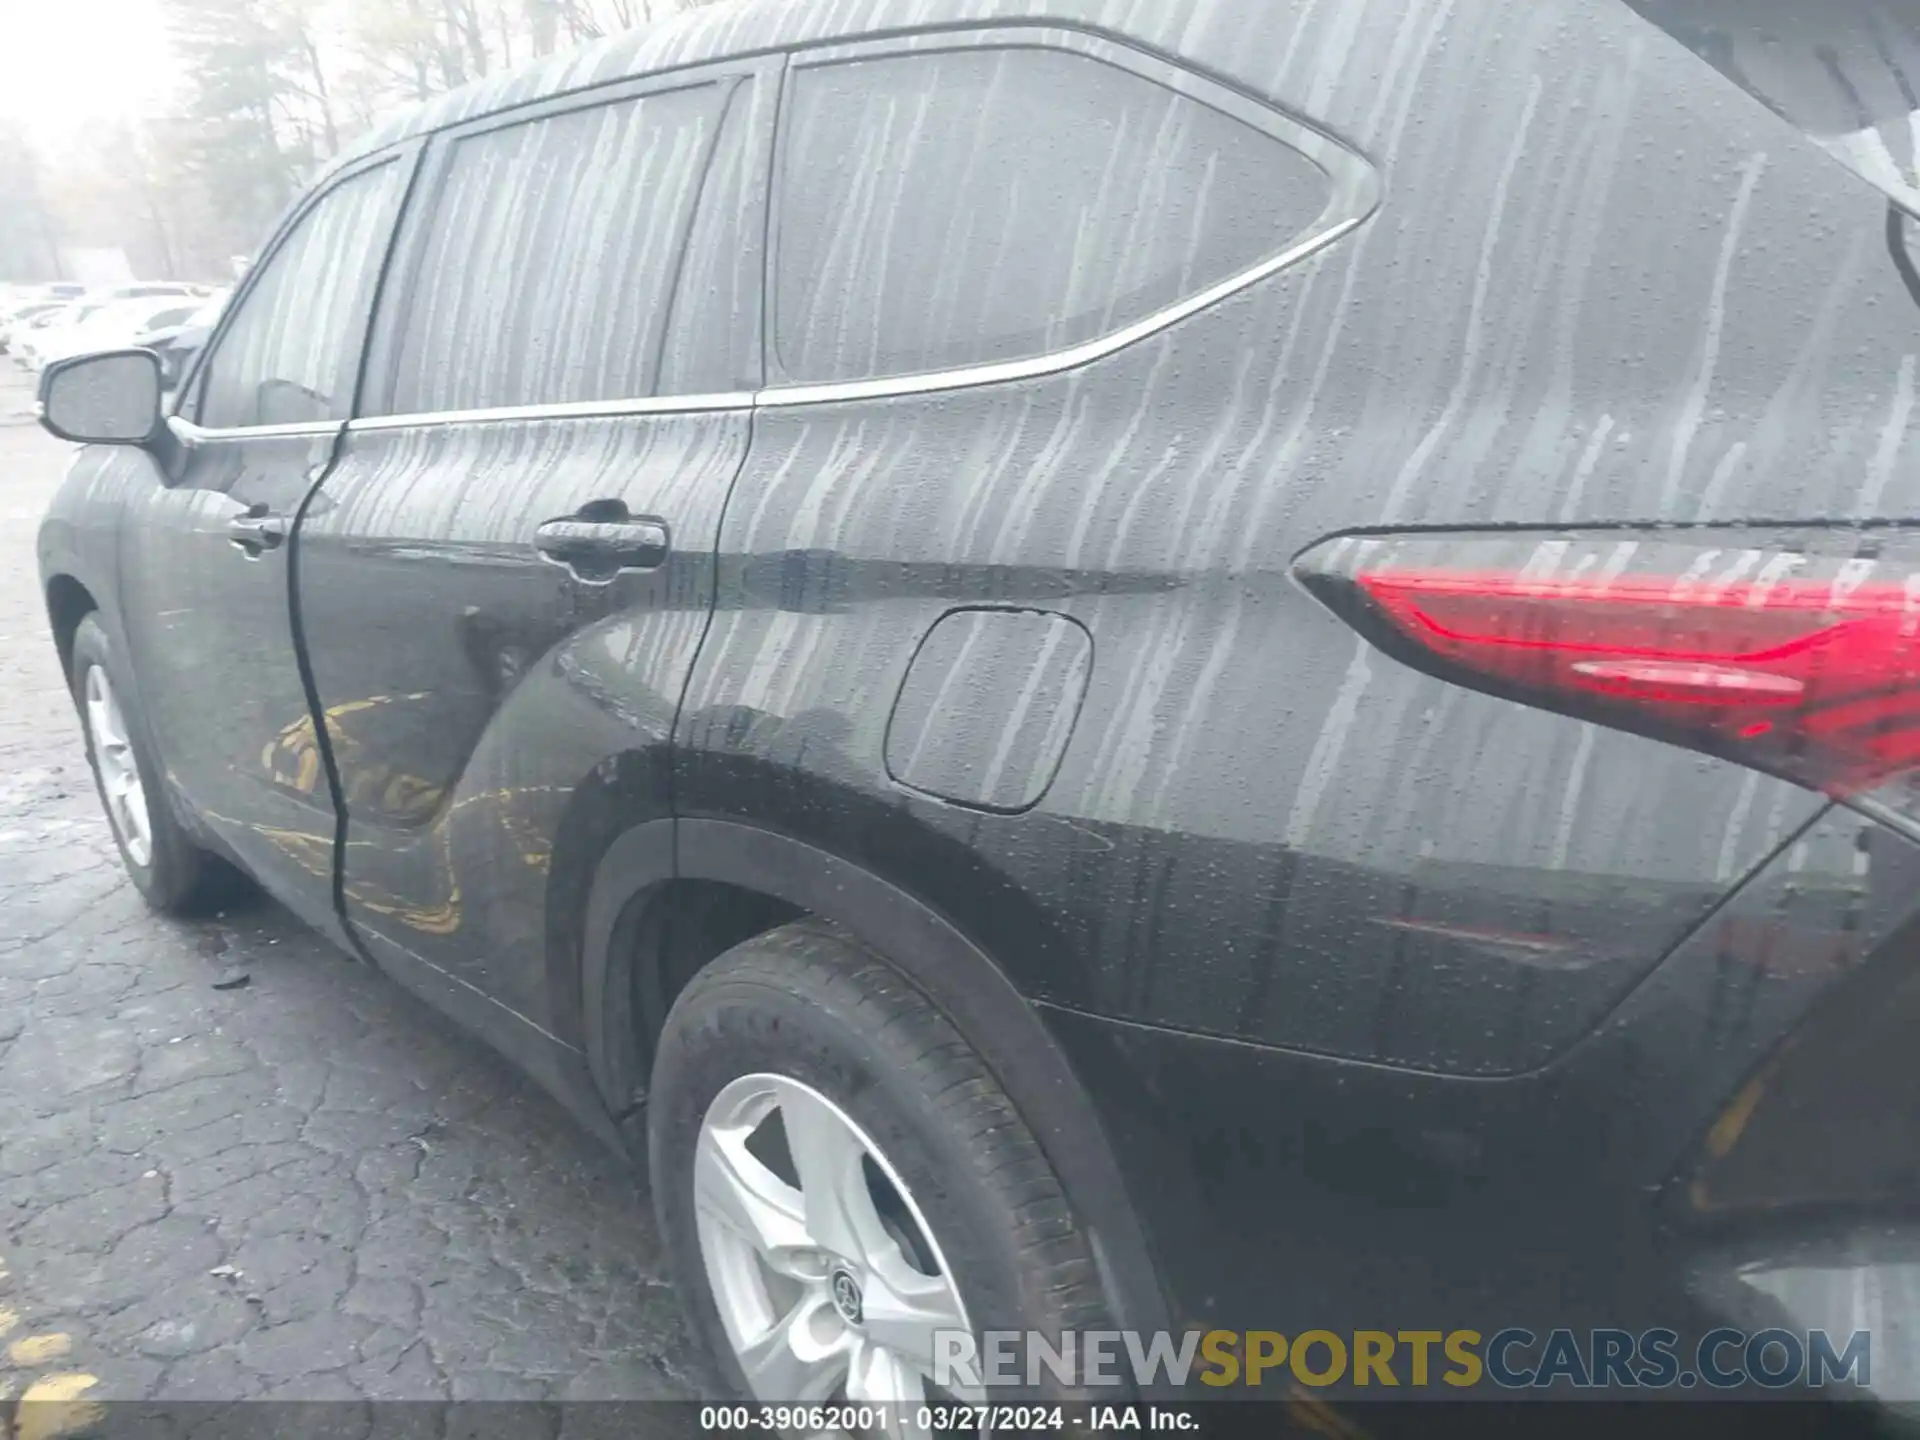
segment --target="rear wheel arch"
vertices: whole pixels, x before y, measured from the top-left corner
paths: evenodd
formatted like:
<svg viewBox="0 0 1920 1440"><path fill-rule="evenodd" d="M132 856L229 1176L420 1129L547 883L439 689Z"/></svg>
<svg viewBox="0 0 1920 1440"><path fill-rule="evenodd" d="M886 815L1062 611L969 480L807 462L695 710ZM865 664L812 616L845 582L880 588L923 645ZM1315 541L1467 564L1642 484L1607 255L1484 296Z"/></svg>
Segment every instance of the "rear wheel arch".
<svg viewBox="0 0 1920 1440"><path fill-rule="evenodd" d="M881 957L931 999L980 1053L1038 1138L1091 1242L1113 1316L1122 1327L1150 1331L1171 1328L1170 1315L1147 1238L1092 1102L1060 1046L999 966L947 920L892 883L833 854L790 836L733 821L662 819L633 827L613 841L594 872L583 925L579 981L584 1046L595 1081L636 1153L645 1153L644 1091L655 1030L681 987L709 961L743 940L805 915L829 922ZM659 944L661 917L682 927L678 940Z"/></svg>

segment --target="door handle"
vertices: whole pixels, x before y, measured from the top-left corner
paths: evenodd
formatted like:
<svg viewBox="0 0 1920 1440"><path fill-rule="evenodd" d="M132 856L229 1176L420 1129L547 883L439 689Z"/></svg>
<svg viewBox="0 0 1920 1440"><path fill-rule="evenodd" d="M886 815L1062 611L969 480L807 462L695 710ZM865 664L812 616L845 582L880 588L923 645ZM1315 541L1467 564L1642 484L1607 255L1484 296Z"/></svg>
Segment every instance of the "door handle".
<svg viewBox="0 0 1920 1440"><path fill-rule="evenodd" d="M573 515L544 522L535 532L534 547L544 560L566 567L577 580L601 585L612 581L620 572L658 569L666 561L670 548L669 528L663 519L632 515L621 500L603 500L588 503Z"/></svg>
<svg viewBox="0 0 1920 1440"><path fill-rule="evenodd" d="M227 535L231 542L250 558L257 558L264 551L278 548L285 541L287 533L285 516L269 512L264 504L256 503L226 522Z"/></svg>

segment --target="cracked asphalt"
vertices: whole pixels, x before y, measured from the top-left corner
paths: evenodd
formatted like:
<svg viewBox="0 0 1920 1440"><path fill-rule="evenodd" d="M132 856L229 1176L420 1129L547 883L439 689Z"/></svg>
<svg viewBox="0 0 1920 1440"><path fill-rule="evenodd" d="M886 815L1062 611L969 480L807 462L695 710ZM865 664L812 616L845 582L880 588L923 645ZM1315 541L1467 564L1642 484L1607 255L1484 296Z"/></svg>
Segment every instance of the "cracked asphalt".
<svg viewBox="0 0 1920 1440"><path fill-rule="evenodd" d="M38 519L72 452L27 420L31 391L12 360L0 356L0 1395L114 1400L644 1399L692 1394L690 1344L669 1288L641 1182L505 1062L369 968L346 959L264 898L202 923L171 922L149 912L126 881L96 799L38 592L33 546ZM244 988L213 988L243 971Z"/></svg>

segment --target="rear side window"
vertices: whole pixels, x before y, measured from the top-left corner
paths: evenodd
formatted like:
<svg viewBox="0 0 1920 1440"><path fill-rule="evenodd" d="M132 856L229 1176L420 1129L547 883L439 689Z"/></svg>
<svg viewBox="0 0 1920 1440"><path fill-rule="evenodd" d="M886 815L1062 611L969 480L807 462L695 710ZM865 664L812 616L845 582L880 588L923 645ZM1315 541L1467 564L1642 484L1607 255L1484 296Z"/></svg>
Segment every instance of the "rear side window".
<svg viewBox="0 0 1920 1440"><path fill-rule="evenodd" d="M202 425L219 428L334 421L348 418L372 296L398 206L403 169L389 161L338 184L307 209L267 260L207 361L197 418Z"/></svg>
<svg viewBox="0 0 1920 1440"><path fill-rule="evenodd" d="M788 379L808 383L860 380L1034 357L1111 333L1276 255L1322 214L1331 186L1319 166L1272 135L1186 95L1089 56L1039 47L985 47L901 53L798 68L792 73L781 141L775 352Z"/></svg>
<svg viewBox="0 0 1920 1440"><path fill-rule="evenodd" d="M405 414L640 398L656 394L678 268L726 106L728 86L709 84L527 120L467 136L454 142L430 217L421 262L402 325L389 413Z"/></svg>

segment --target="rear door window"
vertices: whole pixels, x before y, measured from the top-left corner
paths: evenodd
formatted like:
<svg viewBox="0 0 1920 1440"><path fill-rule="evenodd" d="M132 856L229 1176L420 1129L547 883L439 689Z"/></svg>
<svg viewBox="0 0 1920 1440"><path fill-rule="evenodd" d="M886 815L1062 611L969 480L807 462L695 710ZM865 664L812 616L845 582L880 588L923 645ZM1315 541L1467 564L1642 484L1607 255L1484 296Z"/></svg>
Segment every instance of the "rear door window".
<svg viewBox="0 0 1920 1440"><path fill-rule="evenodd" d="M1315 162L1271 134L1200 100L1087 54L1030 46L981 44L966 49L912 50L816 63L796 59L782 118L774 351L787 379L804 383L840 382L944 370L1043 355L1113 333L1278 254L1323 214L1331 191L1328 176Z"/></svg>
<svg viewBox="0 0 1920 1440"><path fill-rule="evenodd" d="M729 84L708 83L504 123L455 138L449 144L398 332L389 402L369 412L405 415L645 398L659 393L681 261L728 105Z"/></svg>

